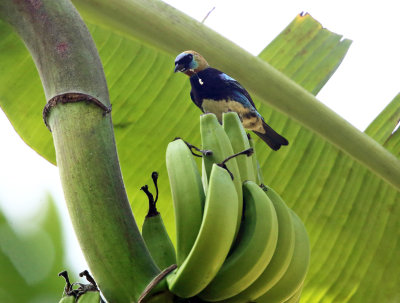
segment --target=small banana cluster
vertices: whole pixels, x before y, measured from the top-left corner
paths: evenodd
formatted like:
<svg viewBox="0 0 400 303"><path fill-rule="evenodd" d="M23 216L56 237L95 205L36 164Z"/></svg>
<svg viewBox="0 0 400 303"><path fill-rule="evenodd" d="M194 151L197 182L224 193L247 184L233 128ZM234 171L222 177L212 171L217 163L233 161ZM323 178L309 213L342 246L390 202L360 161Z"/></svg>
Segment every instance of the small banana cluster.
<svg viewBox="0 0 400 303"><path fill-rule="evenodd" d="M94 280L86 270L79 274L82 278L84 275L90 284L76 283L70 283L67 271L64 271L58 274L61 276L65 279L66 283L62 297L59 303L105 303L101 297L100 292ZM78 286L78 288L74 288L74 286Z"/></svg>
<svg viewBox="0 0 400 303"><path fill-rule="evenodd" d="M236 113L230 112L223 115L223 126L219 122L214 114L206 114L201 116L200 124L202 141L202 173L200 174L192 152L192 146L179 138L168 145L166 153L166 162L174 206L176 225L176 252L172 245L161 219L154 219L155 224L151 224L149 217L145 219L142 234L152 256L161 270L176 262L177 268L166 277L169 290L178 297L185 298L195 297L198 301L235 303L252 302L270 303L281 302L298 302L309 263L310 251L309 239L305 228L298 216L291 210L274 190L262 184L262 177L255 153L251 154L252 142L247 135Z"/></svg>

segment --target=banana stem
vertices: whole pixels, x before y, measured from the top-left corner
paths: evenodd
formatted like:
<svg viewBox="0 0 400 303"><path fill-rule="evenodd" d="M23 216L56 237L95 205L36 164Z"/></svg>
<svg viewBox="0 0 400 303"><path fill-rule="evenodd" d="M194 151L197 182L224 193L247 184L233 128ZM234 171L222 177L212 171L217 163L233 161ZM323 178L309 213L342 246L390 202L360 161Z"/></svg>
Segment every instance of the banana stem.
<svg viewBox="0 0 400 303"><path fill-rule="evenodd" d="M158 201L158 197L159 193L157 181L158 181L158 172L154 171L152 174L152 179L156 190L156 194L155 203Z"/></svg>
<svg viewBox="0 0 400 303"><path fill-rule="evenodd" d="M149 208L146 218L152 217L158 215L159 213L156 207L156 201L154 198L154 197L148 188L148 185L145 185L141 187L141 190L147 195L149 202Z"/></svg>
<svg viewBox="0 0 400 303"><path fill-rule="evenodd" d="M222 161L220 166L225 164L225 163L231 159L236 157L240 155L245 155L249 157L250 156L254 153L254 149L253 148L249 148L243 151L232 155L228 157L224 160Z"/></svg>
<svg viewBox="0 0 400 303"><path fill-rule="evenodd" d="M190 150L193 156L200 157L200 158L204 156L210 156L212 155L212 151L210 150L203 150L197 147L182 139L183 138L176 137L173 141L181 139L188 147ZM195 153L193 150L195 150L201 153L201 155Z"/></svg>
<svg viewBox="0 0 400 303"><path fill-rule="evenodd" d="M142 303L152 291L156 291L157 290L157 286L160 287L160 283L166 276L177 268L177 265L175 264L172 265L166 268L157 275L147 286L143 292L140 296L138 300L138 303ZM165 302L170 302L168 301L167 301Z"/></svg>
<svg viewBox="0 0 400 303"><path fill-rule="evenodd" d="M234 177L233 175L227 167L226 164L226 162L240 155L245 155L249 157L250 156L254 153L254 149L253 148L249 148L241 152L237 153L234 154L230 156L225 159L220 163L216 164L219 166L227 170L227 171L230 175L233 181Z"/></svg>
<svg viewBox="0 0 400 303"><path fill-rule="evenodd" d="M159 213L156 207L156 203L158 200L158 195L159 193L157 181L158 179L158 174L155 170L152 174L152 178L156 191L156 196L155 200L153 195L149 190L147 185L142 186L141 189L147 195L149 202L149 209L147 214L146 217L147 218L159 215Z"/></svg>
<svg viewBox="0 0 400 303"><path fill-rule="evenodd" d="M97 285L97 284L94 279L89 273L87 270L82 271L84 272L79 273L80 278L81 277L85 277L88 282L97 290L98 290Z"/></svg>
<svg viewBox="0 0 400 303"><path fill-rule="evenodd" d="M63 277L66 283L65 287L64 288L64 292L65 294L69 294L72 289L72 284L70 282L68 272L65 270L61 272L58 275L58 276Z"/></svg>
<svg viewBox="0 0 400 303"><path fill-rule="evenodd" d="M121 175L110 114L105 114L110 107L107 85L101 63L96 48L86 27L76 10L68 0L15 1L11 0L1 0L0 5L0 17L10 24L21 37L32 55L40 75L47 100L59 100L46 107L45 118L52 131L56 152L57 163L70 216L81 247L91 271L103 293L109 302L136 302L145 287L159 272L150 255L139 232L128 201ZM57 95L63 97L54 99Z"/></svg>

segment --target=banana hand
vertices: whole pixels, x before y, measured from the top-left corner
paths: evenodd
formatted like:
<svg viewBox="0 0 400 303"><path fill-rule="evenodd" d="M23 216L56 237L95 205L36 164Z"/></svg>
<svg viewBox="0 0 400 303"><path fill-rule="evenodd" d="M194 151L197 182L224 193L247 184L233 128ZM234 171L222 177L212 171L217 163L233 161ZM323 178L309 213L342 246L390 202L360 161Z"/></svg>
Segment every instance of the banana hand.
<svg viewBox="0 0 400 303"><path fill-rule="evenodd" d="M240 293L233 297L225 300L222 302L229 303L238 303L254 301L256 299L273 287L282 277L285 273L291 261L293 255L295 244L295 233L292 215L290 214L290 210L280 196L270 188L265 188L266 193L273 204L277 215L278 223L278 240L274 254L270 262L266 268L262 273L250 286Z"/></svg>
<svg viewBox="0 0 400 303"><path fill-rule="evenodd" d="M260 302L275 302L279 303L284 302L296 293L296 291L300 289L304 281L308 269L310 256L310 245L306 229L301 220L294 211L291 211L295 229L295 248L291 262L284 276L269 290L255 301Z"/></svg>
<svg viewBox="0 0 400 303"><path fill-rule="evenodd" d="M278 237L278 222L276 212L273 204L261 188L255 183L251 181L246 181L243 186L244 202L244 214L237 239L233 246L229 255L217 275L198 297L206 301L219 301L233 296L244 290L258 278L267 266L271 259L275 251Z"/></svg>
<svg viewBox="0 0 400 303"><path fill-rule="evenodd" d="M177 268L176 271L167 276L167 281L170 291L180 297L185 298L191 297L196 295L200 292L208 285L218 272L226 258L233 241L237 222L238 210L238 199L236 191L230 175L226 170L214 164L210 176L204 211L204 215L198 235L192 249L182 265Z"/></svg>

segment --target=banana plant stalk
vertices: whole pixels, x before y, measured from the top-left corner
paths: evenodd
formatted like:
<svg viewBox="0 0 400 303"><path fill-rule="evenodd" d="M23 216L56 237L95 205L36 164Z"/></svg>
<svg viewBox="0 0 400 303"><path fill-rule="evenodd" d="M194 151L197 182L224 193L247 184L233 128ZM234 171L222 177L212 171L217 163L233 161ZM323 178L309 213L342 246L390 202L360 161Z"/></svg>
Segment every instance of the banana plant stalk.
<svg viewBox="0 0 400 303"><path fill-rule="evenodd" d="M98 54L88 30L77 12L69 0L46 0L24 1L2 0L0 4L0 17L10 24L21 37L32 55L40 75L47 101L51 101L45 106L44 117L53 135L58 165L66 201L72 222L81 247L92 273L108 302L135 302L147 285L159 272L150 255L139 232L128 201L121 175L115 143L110 111L110 104L107 86L102 66Z"/></svg>

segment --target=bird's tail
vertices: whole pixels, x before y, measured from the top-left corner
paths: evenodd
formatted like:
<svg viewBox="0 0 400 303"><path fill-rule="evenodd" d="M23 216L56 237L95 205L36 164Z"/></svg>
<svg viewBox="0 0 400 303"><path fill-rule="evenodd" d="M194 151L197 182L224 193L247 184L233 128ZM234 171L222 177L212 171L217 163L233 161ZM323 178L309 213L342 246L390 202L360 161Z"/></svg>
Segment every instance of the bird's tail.
<svg viewBox="0 0 400 303"><path fill-rule="evenodd" d="M280 135L276 132L268 125L263 121L263 126L265 133L261 133L256 131L253 131L254 133L267 143L270 148L276 151L277 150L283 145L288 145L288 141L284 137Z"/></svg>

